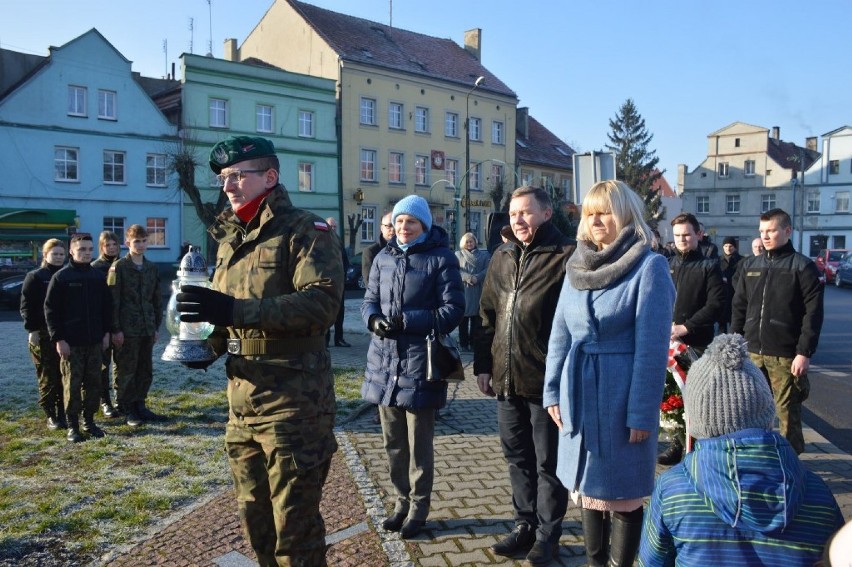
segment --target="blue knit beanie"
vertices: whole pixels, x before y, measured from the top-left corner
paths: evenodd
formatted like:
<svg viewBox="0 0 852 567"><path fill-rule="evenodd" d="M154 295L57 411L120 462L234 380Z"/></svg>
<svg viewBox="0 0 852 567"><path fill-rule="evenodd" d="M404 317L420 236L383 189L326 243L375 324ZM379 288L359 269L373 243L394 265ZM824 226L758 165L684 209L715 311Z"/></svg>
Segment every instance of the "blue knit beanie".
<svg viewBox="0 0 852 567"><path fill-rule="evenodd" d="M410 195L400 200L394 207L392 214L392 219L394 223L399 215L406 214L416 218L424 225L426 233L431 230L432 222L432 216L427 201L422 197L415 195Z"/></svg>

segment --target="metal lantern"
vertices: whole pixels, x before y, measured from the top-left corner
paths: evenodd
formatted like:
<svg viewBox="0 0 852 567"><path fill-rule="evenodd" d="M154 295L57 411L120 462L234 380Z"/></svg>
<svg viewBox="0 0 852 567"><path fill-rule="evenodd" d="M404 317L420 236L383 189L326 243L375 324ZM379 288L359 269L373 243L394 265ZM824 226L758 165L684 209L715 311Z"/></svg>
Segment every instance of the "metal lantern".
<svg viewBox="0 0 852 567"><path fill-rule="evenodd" d="M171 337L170 341L163 353L162 360L181 362L202 362L216 359L216 355L206 340L213 331L214 326L209 322L189 323L180 321L180 314L177 310L177 296L182 285L192 285L211 288L206 262L197 247L190 246L188 251L181 260L176 279L172 283L172 292L168 303L166 315L166 325Z"/></svg>

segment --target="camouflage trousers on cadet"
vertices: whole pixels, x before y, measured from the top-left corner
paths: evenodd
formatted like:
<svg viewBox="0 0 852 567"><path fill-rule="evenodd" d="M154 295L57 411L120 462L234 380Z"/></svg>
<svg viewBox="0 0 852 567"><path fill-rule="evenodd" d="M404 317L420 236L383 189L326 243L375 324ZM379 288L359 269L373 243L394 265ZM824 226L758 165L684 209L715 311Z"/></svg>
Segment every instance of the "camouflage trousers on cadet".
<svg viewBox="0 0 852 567"><path fill-rule="evenodd" d="M330 419L330 423L310 423L278 421L251 425L228 423L225 436L227 454L233 475L241 525L245 535L255 552L261 567L289 566L306 567L326 566L325 524L320 513L323 486L329 471L331 460L330 452L321 462L313 462L310 456L303 456L293 450L294 440L300 438L299 429L327 428L331 432L332 416L319 418L324 422Z"/></svg>
<svg viewBox="0 0 852 567"><path fill-rule="evenodd" d="M93 345L71 347L70 357L61 359L60 364L63 385L65 408L67 416L77 416L82 412L84 416L93 416L98 412L100 397L100 372L102 361L102 347L100 342Z"/></svg>
<svg viewBox="0 0 852 567"><path fill-rule="evenodd" d="M114 347L111 346L103 352L103 360L101 368L101 399L105 402L109 401L111 404L110 391L114 386L110 380L110 368L114 359Z"/></svg>
<svg viewBox="0 0 852 567"><path fill-rule="evenodd" d="M773 393L779 424L779 433L786 438L798 455L804 452L804 441L802 429L801 404L809 397L810 385L809 380L806 374L800 377L793 376L790 371L793 358L768 356L750 353L750 358L761 370L767 378Z"/></svg>
<svg viewBox="0 0 852 567"><path fill-rule="evenodd" d="M135 403L145 401L152 383L153 375L153 352L154 336L145 337L125 336L123 345L119 348L114 349L114 359L115 363L114 376L117 404L125 410Z"/></svg>
<svg viewBox="0 0 852 567"><path fill-rule="evenodd" d="M56 343L50 340L47 330L41 330L39 334L39 340L37 344L29 344L29 349L35 368L37 377L39 394L39 406L45 410L49 415L55 414L57 408L63 406L63 395L62 374L60 368L60 357L56 350Z"/></svg>

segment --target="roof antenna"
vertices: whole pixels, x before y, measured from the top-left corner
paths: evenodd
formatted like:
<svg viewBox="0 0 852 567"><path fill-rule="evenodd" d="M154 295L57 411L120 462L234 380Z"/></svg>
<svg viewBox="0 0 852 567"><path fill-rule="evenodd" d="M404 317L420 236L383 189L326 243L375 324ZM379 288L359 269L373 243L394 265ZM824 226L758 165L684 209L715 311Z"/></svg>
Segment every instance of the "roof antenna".
<svg viewBox="0 0 852 567"><path fill-rule="evenodd" d="M194 18L190 17L189 19L189 23L188 28L190 32L190 35L189 50L192 55L194 53L193 49L194 39Z"/></svg>
<svg viewBox="0 0 852 567"><path fill-rule="evenodd" d="M393 19L392 14L393 16L393 0L389 0L389 26L392 30L393 26L393 22L392 24Z"/></svg>
<svg viewBox="0 0 852 567"><path fill-rule="evenodd" d="M208 50L207 57L213 57L212 50L212 0L207 0L209 12L209 33Z"/></svg>

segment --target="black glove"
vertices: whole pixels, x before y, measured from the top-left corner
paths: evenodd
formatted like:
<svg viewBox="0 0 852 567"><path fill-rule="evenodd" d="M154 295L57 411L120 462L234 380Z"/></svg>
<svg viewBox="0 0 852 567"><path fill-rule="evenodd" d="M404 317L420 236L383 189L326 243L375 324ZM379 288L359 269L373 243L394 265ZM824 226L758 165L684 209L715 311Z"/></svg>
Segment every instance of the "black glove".
<svg viewBox="0 0 852 567"><path fill-rule="evenodd" d="M381 338L387 338L403 330L403 321L401 316L393 317L391 318L379 315L373 315L369 320L369 327L371 331Z"/></svg>
<svg viewBox="0 0 852 567"><path fill-rule="evenodd" d="M231 326L233 322L234 298L223 293L204 287L189 285L183 285L176 297L176 310L181 313L180 320L187 323L200 322L209 322L218 326Z"/></svg>
<svg viewBox="0 0 852 567"><path fill-rule="evenodd" d="M186 367L192 369L203 370L206 372L207 368L216 360L199 361L183 362L181 364Z"/></svg>

